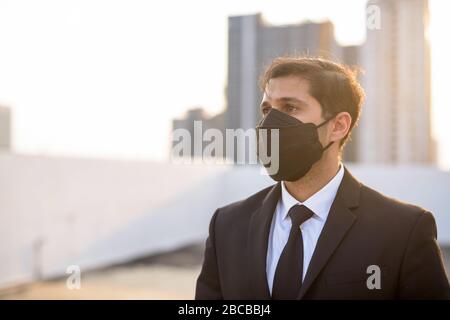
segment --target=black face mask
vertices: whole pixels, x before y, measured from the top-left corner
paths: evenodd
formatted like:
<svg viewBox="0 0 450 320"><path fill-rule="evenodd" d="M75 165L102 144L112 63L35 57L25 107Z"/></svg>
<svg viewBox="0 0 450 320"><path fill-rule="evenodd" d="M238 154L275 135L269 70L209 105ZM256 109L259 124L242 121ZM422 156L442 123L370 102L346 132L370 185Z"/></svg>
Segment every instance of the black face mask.
<svg viewBox="0 0 450 320"><path fill-rule="evenodd" d="M277 181L295 181L303 177L317 161L321 158L323 153L333 142L331 142L324 148L319 141L317 129L325 124L334 117L328 119L318 126L312 123L304 123L297 119L282 112L272 108L256 127L257 143L257 151L258 157L266 168L271 178ZM274 158L271 151L271 129L278 129L279 137L279 153L278 157L279 163L276 172L271 172L269 169L274 163L263 163L262 155L268 156ZM261 129L267 129L267 134L261 131Z"/></svg>

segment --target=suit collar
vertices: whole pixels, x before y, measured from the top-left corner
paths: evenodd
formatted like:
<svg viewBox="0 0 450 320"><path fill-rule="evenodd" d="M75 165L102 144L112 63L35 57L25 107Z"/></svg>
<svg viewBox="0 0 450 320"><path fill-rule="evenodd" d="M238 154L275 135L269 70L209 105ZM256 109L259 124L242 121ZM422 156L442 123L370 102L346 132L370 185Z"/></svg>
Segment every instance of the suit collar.
<svg viewBox="0 0 450 320"><path fill-rule="evenodd" d="M262 300L271 298L266 275L266 258L271 221L281 193L281 184L277 182L269 191L264 198L260 207L252 213L248 233L247 251L248 263L247 272L250 283L250 299L260 299Z"/></svg>
<svg viewBox="0 0 450 320"><path fill-rule="evenodd" d="M349 171L345 168L343 180L339 188L331 208L326 222L320 235L299 294L297 299L302 299L305 295L342 241L347 233L351 228L357 217L355 213L351 210L359 205L359 199L361 184L351 175Z"/></svg>
<svg viewBox="0 0 450 320"><path fill-rule="evenodd" d="M343 180L338 190L338 192L348 208L354 208L358 207L359 203L360 195L361 184L348 170L344 165L344 175Z"/></svg>

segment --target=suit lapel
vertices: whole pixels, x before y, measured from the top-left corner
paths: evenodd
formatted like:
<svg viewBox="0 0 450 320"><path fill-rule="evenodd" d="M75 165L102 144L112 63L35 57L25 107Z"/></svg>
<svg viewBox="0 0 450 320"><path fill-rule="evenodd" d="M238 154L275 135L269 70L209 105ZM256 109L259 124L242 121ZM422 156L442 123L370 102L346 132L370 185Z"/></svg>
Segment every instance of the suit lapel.
<svg viewBox="0 0 450 320"><path fill-rule="evenodd" d="M360 187L360 183L354 178L351 175L346 168L343 179L331 208L326 222L319 238L298 297L300 299L302 299L328 261L341 242L344 237L351 227L356 219L356 215L349 209L358 206Z"/></svg>
<svg viewBox="0 0 450 320"><path fill-rule="evenodd" d="M281 187L280 183L278 183L272 187L265 197L260 207L252 214L249 227L247 246L247 256L248 258L247 273L250 285L250 295L251 299L271 299L269 288L267 283L266 268L266 261L270 228L273 215L281 193Z"/></svg>

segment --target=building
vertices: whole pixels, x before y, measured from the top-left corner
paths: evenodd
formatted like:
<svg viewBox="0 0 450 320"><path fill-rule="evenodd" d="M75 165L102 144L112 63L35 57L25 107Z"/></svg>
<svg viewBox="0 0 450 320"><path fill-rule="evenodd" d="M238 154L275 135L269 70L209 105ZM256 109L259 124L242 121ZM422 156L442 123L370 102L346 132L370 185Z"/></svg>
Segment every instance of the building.
<svg viewBox="0 0 450 320"><path fill-rule="evenodd" d="M265 22L260 14L229 17L227 107L224 115L220 115L222 128L233 129L241 128L245 130L255 127L261 117L258 107L262 97L258 82L265 67L276 57L290 55L304 55L319 56L361 68L364 72L359 75L359 79L366 92L366 96L359 124L355 128L344 150L343 160L350 162L401 164L406 163L434 163L436 159L436 144L431 135L430 60L429 44L425 35L428 27L428 0L370 0L368 6L376 5L379 9L381 21L379 29L367 29L367 41L361 46L341 46L335 41L332 22L314 23L309 22L299 24L275 26ZM193 112L184 121L193 122L194 118L201 120L202 116ZM244 150L247 155L250 151L246 145L237 145L235 149Z"/></svg>
<svg viewBox="0 0 450 320"><path fill-rule="evenodd" d="M194 134L194 121L202 121L203 129L214 128L221 130L225 138L225 129L249 129L254 128L261 117L259 107L262 95L259 85L259 79L266 66L276 57L290 55L304 55L319 56L340 61L345 57L352 61L356 59L353 55L357 54L355 50L346 50L337 44L334 37L334 29L331 22L315 23L310 22L298 24L284 25L271 25L265 22L260 14L237 16L229 17L228 46L228 80L226 93L227 97L227 107L225 112L212 118L207 118L202 110L198 108L190 110L183 119L173 120L173 129L182 128L186 129L192 136L192 145L194 145L194 136L199 139L198 135ZM226 157L237 163L237 155L240 151L246 160L251 158L248 139L236 139L232 156L226 154ZM201 150L192 149L192 156L201 156ZM196 144L205 146L204 142ZM173 140L172 145L177 143Z"/></svg>
<svg viewBox="0 0 450 320"><path fill-rule="evenodd" d="M380 29L367 30L367 39L362 49L362 62L365 74L362 79L362 84L366 91L366 99L357 134L357 157L358 162L389 163L433 163L435 159L435 146L431 134L430 61L429 43L425 35L428 27L428 7L427 0L370 0L367 6L376 5L380 10L381 22Z"/></svg>
<svg viewBox="0 0 450 320"><path fill-rule="evenodd" d="M359 71L361 63L361 46L355 46L345 46L341 48L340 62L344 63L350 67L355 69L359 77ZM354 127L349 139L347 141L345 147L343 151L343 160L347 162L358 162L358 127Z"/></svg>
<svg viewBox="0 0 450 320"><path fill-rule="evenodd" d="M11 112L9 108L4 107L0 106L0 151L10 151L11 147Z"/></svg>
<svg viewBox="0 0 450 320"><path fill-rule="evenodd" d="M229 17L228 62L228 76L226 122L226 128L236 129L241 128L245 129L254 128L260 118L259 107L262 95L258 85L259 79L265 67L276 57L288 55L298 55L303 54L334 59L340 55L340 49L334 38L333 26L331 22L315 23L306 23L276 26L267 24L259 13L254 15L238 16Z"/></svg>

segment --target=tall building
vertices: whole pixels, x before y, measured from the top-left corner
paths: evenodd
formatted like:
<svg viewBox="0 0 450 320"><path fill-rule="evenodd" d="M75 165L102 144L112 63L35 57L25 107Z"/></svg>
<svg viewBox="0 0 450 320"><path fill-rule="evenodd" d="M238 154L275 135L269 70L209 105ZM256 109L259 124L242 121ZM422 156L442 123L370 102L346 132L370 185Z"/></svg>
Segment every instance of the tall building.
<svg viewBox="0 0 450 320"><path fill-rule="evenodd" d="M0 106L0 151L9 151L11 148L11 112L8 108Z"/></svg>
<svg viewBox="0 0 450 320"><path fill-rule="evenodd" d="M361 46L345 46L341 48L341 62L356 70L360 69L361 61ZM343 151L343 160L347 162L358 162L358 127L354 127L350 136L346 143L345 147Z"/></svg>
<svg viewBox="0 0 450 320"><path fill-rule="evenodd" d="M280 56L305 54L327 58L335 58L340 55L340 49L334 39L333 26L331 22L315 23L307 23L277 26L270 25L264 22L260 13L255 15L237 16L229 17L228 62L228 76L226 122L226 127L232 129L241 128L245 129L254 128L260 118L259 107L262 95L258 86L259 78L265 67L275 58Z"/></svg>
<svg viewBox="0 0 450 320"><path fill-rule="evenodd" d="M339 46L335 40L332 22L314 23L276 26L267 24L260 14L229 17L227 107L224 115L220 115L220 125L212 125L220 129L253 129L260 119L259 106L262 96L258 83L264 68L276 57L290 55L304 55L319 56L354 66L362 66L363 72L359 79L366 92L366 97L359 124L354 130L344 150L344 160L353 162L380 163L431 163L435 161L435 144L431 135L430 62L429 44L426 35L428 24L428 0L370 0L368 6L376 5L381 15L380 29L368 29L366 42L361 46ZM193 122L196 114L199 120L206 120L201 115L192 111L184 121ZM235 150L239 149L248 154L247 145L236 145ZM181 124L174 121L174 127Z"/></svg>
<svg viewBox="0 0 450 320"><path fill-rule="evenodd" d="M380 29L367 30L367 39L362 49L362 61L365 74L362 78L362 84L366 91L366 99L357 133L357 158L359 162L390 163L430 163L435 161L435 148L431 133L430 64L429 44L426 35L428 24L428 5L427 0L370 0L367 6L379 6L381 20Z"/></svg>

